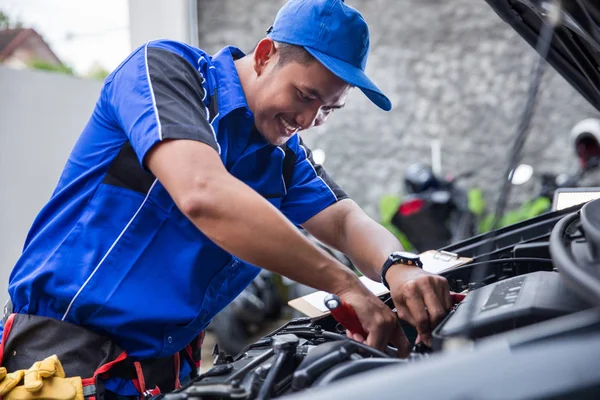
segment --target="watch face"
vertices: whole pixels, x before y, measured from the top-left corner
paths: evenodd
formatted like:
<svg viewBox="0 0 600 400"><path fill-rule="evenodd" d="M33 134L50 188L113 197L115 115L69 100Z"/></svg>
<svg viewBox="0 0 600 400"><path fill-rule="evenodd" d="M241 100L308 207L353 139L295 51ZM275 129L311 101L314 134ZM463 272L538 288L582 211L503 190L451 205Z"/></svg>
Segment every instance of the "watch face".
<svg viewBox="0 0 600 400"><path fill-rule="evenodd" d="M419 259L419 255L418 255L414 253L402 251L398 251L393 253L394 256L412 260Z"/></svg>

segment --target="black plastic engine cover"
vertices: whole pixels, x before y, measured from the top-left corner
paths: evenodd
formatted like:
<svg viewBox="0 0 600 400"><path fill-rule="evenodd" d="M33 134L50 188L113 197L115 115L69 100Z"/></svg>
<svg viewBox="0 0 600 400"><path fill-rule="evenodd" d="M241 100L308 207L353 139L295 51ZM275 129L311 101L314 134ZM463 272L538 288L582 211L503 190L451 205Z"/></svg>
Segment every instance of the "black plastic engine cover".
<svg viewBox="0 0 600 400"><path fill-rule="evenodd" d="M466 335L468 313L473 310L471 322L471 335L475 338L481 338L586 309L591 307L564 285L559 274L555 272L540 271L515 277L494 283L471 292L464 301L451 312L433 332L434 348L439 349L446 338ZM470 307L469 303L474 297L477 302L475 308ZM481 292L475 297L475 292Z"/></svg>

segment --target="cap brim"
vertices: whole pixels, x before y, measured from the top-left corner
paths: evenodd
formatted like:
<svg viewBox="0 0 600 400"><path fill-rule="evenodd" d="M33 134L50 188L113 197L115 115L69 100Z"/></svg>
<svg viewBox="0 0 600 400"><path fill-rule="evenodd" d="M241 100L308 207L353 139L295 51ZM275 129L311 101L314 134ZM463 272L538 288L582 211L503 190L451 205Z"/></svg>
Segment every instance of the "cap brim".
<svg viewBox="0 0 600 400"><path fill-rule="evenodd" d="M305 47L306 50L329 70L341 79L353 86L357 87L376 105L380 108L386 111L390 111L392 107L391 102L382 92L367 76L361 69L344 61L330 56L308 47Z"/></svg>

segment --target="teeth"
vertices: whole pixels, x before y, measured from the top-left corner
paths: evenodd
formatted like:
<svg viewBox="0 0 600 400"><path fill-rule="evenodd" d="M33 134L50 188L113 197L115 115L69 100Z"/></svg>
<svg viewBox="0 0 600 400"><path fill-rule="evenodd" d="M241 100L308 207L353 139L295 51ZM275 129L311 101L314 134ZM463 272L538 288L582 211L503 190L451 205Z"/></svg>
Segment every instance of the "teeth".
<svg viewBox="0 0 600 400"><path fill-rule="evenodd" d="M291 125L281 117L279 118L286 129L287 132L291 134L291 133L295 133L298 129L297 127L294 127Z"/></svg>

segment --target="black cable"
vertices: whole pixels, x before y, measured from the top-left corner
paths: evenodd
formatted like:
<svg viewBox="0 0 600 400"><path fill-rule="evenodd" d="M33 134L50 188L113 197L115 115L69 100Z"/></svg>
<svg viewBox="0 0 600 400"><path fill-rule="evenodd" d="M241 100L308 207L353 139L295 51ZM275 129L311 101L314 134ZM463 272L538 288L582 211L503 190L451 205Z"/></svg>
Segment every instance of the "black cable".
<svg viewBox="0 0 600 400"><path fill-rule="evenodd" d="M369 352L371 355L384 358L391 358L391 356L387 354L369 346L365 344L354 340L344 335L326 331L321 331L317 332L300 328L290 328L285 331L291 333L298 335L309 335L311 336L320 335L323 337L336 340L344 340L349 341L353 343L358 347L363 350Z"/></svg>
<svg viewBox="0 0 600 400"><path fill-rule="evenodd" d="M474 267L481 265L499 264L508 263L537 263L548 264L552 265L553 261L551 259L539 258L523 257L521 258L503 258L494 260L490 260L467 264L454 268L447 272L448 274L458 272L464 270L468 270Z"/></svg>
<svg viewBox="0 0 600 400"><path fill-rule="evenodd" d="M530 125L537 100L539 89L546 65L546 59L550 50L555 26L560 20L561 7L560 0L554 0L549 6L558 8L549 10L549 21L543 21L539 38L536 45L536 50L539 56L532 72L533 77L527 95L527 100L518 125L514 143L512 147L499 198L496 204L493 222L487 248L484 253L484 260L489 261L489 255L493 250L493 243L500 220L504 214L510 193L512 173L515 169L520 158L520 154L528 135ZM478 296L480 292L476 290L473 294L472 301L468 302L465 323L465 330L467 337L472 338L472 321ZM476 285L484 279L487 274L487 262L475 271L472 280Z"/></svg>
<svg viewBox="0 0 600 400"><path fill-rule="evenodd" d="M325 372L338 365L345 362L355 354L357 350L356 346L350 342L345 342L336 350L330 351L315 359L311 362L302 367L300 367L294 372L292 382L292 390L295 392L302 390L312 385L315 380Z"/></svg>
<svg viewBox="0 0 600 400"><path fill-rule="evenodd" d="M574 259L567 243L568 236L566 232L571 223L579 219L579 213L574 213L566 216L557 223L552 231L550 238L550 250L555 264L558 268L561 275L564 279L566 284L572 288L574 292L583 297L585 301L589 301L595 304L600 304L600 282L598 278L588 273L585 269L580 267Z"/></svg>
<svg viewBox="0 0 600 400"><path fill-rule="evenodd" d="M256 398L258 400L267 400L270 398L272 389L275 383L275 380L288 355L288 351L285 349L279 349L276 353L275 360L269 371L261 388Z"/></svg>
<svg viewBox="0 0 600 400"><path fill-rule="evenodd" d="M358 345L358 347L364 350L369 352L373 355L380 357L387 358L392 358L390 355L369 346L363 343L351 339L344 335L325 331L322 333L324 337L332 339L343 340L349 340ZM397 353L397 348L396 351Z"/></svg>
<svg viewBox="0 0 600 400"><path fill-rule="evenodd" d="M225 380L225 382L230 382L244 376L249 371L259 364L271 357L275 352L274 348L270 350L255 358L250 362L243 367Z"/></svg>

